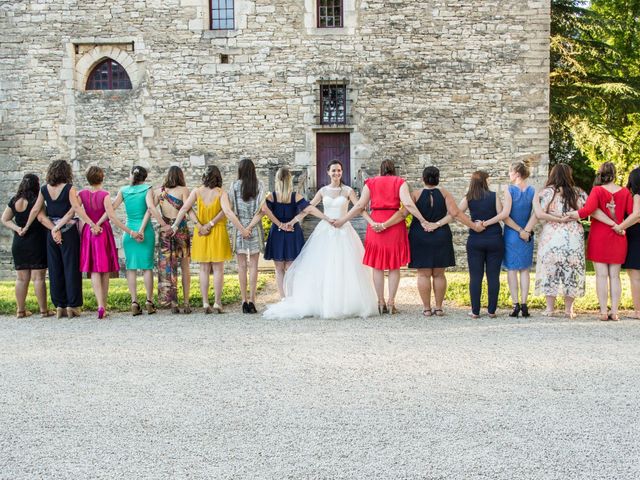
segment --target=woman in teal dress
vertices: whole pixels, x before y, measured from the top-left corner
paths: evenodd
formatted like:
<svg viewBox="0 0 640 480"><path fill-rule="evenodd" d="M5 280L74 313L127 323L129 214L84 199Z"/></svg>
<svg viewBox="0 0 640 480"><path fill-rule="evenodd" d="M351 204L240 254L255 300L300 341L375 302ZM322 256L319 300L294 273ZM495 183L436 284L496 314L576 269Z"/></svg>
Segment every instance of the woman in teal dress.
<svg viewBox="0 0 640 480"><path fill-rule="evenodd" d="M126 274L129 289L131 296L131 311L134 316L139 315L143 312L137 300L137 271L142 269L146 296L145 306L148 314L156 313L156 307L153 301L153 286L154 282L153 275L155 236L153 229L149 221L150 216L148 205L153 204L153 200L150 186L144 183L147 177L147 169L136 165L130 172L130 185L121 188L113 204L114 209L124 202L127 218L126 226L135 232L133 236L125 233L123 237L123 246L125 254Z"/></svg>

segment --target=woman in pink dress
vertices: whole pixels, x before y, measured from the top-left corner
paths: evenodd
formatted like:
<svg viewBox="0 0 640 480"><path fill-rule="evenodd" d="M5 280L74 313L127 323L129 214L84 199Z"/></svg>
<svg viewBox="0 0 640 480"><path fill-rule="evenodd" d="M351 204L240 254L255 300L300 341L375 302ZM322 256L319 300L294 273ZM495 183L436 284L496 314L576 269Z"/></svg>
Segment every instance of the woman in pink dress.
<svg viewBox="0 0 640 480"><path fill-rule="evenodd" d="M92 165L87 171L85 176L91 188L79 191L78 196L86 214L95 225L94 229L90 224L85 223L82 228L81 238L80 267L81 272L91 273L91 281L98 305L98 318L102 319L106 314L106 306L110 273L119 271L118 254L112 229L109 220L136 239L138 234L126 227L115 215L109 193L101 188L105 175L101 168Z"/></svg>
<svg viewBox="0 0 640 480"><path fill-rule="evenodd" d="M428 224L416 207L411 197L409 189L404 179L395 175L395 167L392 161L386 160L381 163L379 176L368 179L365 183L360 199L347 215L333 224L338 228L364 210L369 201L371 209L370 215L373 222L367 226L366 236L364 245L365 253L362 263L373 268L373 276L378 302L379 313L398 313L395 304L395 297L399 284L401 267L408 264L410 259L409 243L406 225L403 221L398 222L398 216L391 219L399 210L401 203L421 224L427 230ZM389 296L386 304L384 295L384 271L389 270Z"/></svg>

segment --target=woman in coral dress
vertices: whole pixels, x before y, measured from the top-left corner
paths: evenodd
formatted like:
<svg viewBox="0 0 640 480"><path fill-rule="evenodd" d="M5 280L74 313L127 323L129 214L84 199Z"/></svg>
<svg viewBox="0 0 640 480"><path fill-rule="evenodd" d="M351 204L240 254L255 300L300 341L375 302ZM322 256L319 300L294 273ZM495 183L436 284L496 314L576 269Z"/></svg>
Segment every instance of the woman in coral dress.
<svg viewBox="0 0 640 480"><path fill-rule="evenodd" d="M219 168L211 164L206 170L202 178L203 185L193 190L177 215L171 227L174 232L178 231L182 220L187 213L195 206L197 219L191 249L191 256L192 260L200 263L200 287L202 296L204 313L209 314L215 312L222 313L222 294L224 279L224 262L233 259L229 237L226 226L225 215L241 233L246 237L250 236L250 231L244 227L233 212L227 193L222 187L222 177ZM213 308L209 303L209 277L213 273L215 297Z"/></svg>
<svg viewBox="0 0 640 480"><path fill-rule="evenodd" d="M396 313L395 300L400 278L400 268L408 264L410 260L409 244L406 225L402 222L387 225L387 223L401 207L401 203L421 224L426 231L428 223L414 204L408 187L405 180L395 175L395 167L392 161L386 160L381 163L379 176L368 179L365 183L360 200L354 206L347 215L333 224L338 228L364 210L365 206L370 203L371 210L370 215L374 222L373 227L370 223L367 228L364 246L365 254L362 263L373 268L374 283L378 300L378 309L380 313ZM389 270L389 296L386 304L384 295L384 270Z"/></svg>
<svg viewBox="0 0 640 480"><path fill-rule="evenodd" d="M620 235L608 225L592 215L590 230L587 245L587 258L593 262L596 273L596 287L600 308L600 320L618 320L618 309L621 293L620 271L627 255L627 239L625 235ZM570 213L571 218L584 218L599 210L618 224L622 223L626 215L631 214L633 209L633 199L631 193L626 189L615 184L616 173L615 166L610 162L606 162L599 168L596 178L595 186L590 193L584 206L578 210ZM611 299L611 311L607 313L607 305L609 294Z"/></svg>
<svg viewBox="0 0 640 480"><path fill-rule="evenodd" d="M80 271L84 273L90 273L92 285L98 304L98 319L105 318L108 293L110 273L119 271L118 254L110 220L131 236L138 235L115 216L109 192L102 189L104 177L104 172L100 167L92 166L86 171L86 178L91 188L80 191L78 196L86 214L95 224L97 228L92 229L91 225L86 223L82 226L80 257Z"/></svg>

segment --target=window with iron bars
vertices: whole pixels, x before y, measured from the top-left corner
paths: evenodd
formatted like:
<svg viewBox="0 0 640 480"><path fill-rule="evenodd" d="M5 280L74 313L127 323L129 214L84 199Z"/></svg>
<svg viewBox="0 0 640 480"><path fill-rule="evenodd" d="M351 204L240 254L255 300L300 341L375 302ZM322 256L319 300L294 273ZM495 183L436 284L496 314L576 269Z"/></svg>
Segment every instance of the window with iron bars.
<svg viewBox="0 0 640 480"><path fill-rule="evenodd" d="M234 0L210 0L210 26L211 30L234 30Z"/></svg>
<svg viewBox="0 0 640 480"><path fill-rule="evenodd" d="M324 125L331 124L338 124L343 125L347 123L347 90L345 84L322 84L320 87L320 105L321 109L320 116L320 123Z"/></svg>
<svg viewBox="0 0 640 480"><path fill-rule="evenodd" d="M339 28L343 27L343 0L317 0L317 8L318 28Z"/></svg>

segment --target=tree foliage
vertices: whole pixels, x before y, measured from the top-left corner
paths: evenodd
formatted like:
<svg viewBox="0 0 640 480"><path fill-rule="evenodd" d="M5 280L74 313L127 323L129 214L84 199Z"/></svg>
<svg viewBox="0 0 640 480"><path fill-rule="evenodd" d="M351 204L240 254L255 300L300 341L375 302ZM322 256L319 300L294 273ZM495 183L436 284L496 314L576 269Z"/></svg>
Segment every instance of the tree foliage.
<svg viewBox="0 0 640 480"><path fill-rule="evenodd" d="M640 162L640 47L640 0L594 0L589 5L577 0L552 0L551 43L551 71L550 75L551 91L550 119L551 137L550 149L552 162L568 161L573 167L579 181L586 182L589 177L589 167L596 168L606 160L616 163L621 177Z"/></svg>

